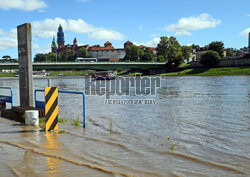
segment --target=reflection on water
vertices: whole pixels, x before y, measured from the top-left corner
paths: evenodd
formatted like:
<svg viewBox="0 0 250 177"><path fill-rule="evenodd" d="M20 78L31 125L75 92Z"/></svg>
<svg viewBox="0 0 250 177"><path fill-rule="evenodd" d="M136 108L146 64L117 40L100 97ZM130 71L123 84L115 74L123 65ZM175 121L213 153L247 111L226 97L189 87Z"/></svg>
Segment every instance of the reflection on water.
<svg viewBox="0 0 250 177"><path fill-rule="evenodd" d="M50 153L55 154L59 153L61 144L58 140L59 135L56 133L46 133L46 139L47 141L45 143L46 152L44 153L52 154ZM60 166L61 160L60 160L56 158L50 157L46 157L47 162L48 166L48 173L47 175L52 177L59 176L61 169L60 171Z"/></svg>
<svg viewBox="0 0 250 177"><path fill-rule="evenodd" d="M35 128L30 127L13 125L13 122L0 118L0 167L1 175L8 176L15 174L19 176L127 176L133 175L138 176L250 176L250 108L250 76L235 76L233 77L168 77L162 81L160 88L155 96L125 96L121 97L113 96L113 98L139 99L144 98L156 100L156 105L104 105L105 97L87 96L87 129L75 128L71 125L71 119L76 118L82 120L82 100L76 95L59 94L59 117L68 119L68 123L60 125L60 129L65 129L66 133L61 134L55 133L46 133ZM59 86L59 90L67 90L84 91L84 78L59 78L51 79L52 86ZM0 86L10 86L14 88L15 104L19 104L18 95L18 80L0 80ZM34 79L35 89L41 89L48 84L46 79ZM42 93L39 97L43 99Z"/></svg>

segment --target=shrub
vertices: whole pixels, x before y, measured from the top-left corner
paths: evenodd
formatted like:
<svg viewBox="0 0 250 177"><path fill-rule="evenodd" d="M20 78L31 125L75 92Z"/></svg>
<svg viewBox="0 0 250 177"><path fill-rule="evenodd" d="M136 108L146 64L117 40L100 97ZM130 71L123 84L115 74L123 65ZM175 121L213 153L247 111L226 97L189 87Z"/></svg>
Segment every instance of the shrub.
<svg viewBox="0 0 250 177"><path fill-rule="evenodd" d="M218 52L210 50L207 51L207 52L201 55L201 58L200 63L209 67L212 67L218 65L219 61L221 58L219 54L218 53Z"/></svg>

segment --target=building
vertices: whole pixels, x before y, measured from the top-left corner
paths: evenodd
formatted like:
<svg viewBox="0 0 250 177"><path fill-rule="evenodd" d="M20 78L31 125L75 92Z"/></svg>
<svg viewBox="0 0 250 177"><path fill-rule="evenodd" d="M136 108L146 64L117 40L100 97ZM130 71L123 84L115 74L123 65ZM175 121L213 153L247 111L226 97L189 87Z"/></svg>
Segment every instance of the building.
<svg viewBox="0 0 250 177"><path fill-rule="evenodd" d="M193 49L192 51L192 55L191 53L192 60L190 57L190 60L195 61L199 61L201 59L201 55L206 52L208 51L208 46L203 46L205 47L200 47L196 49ZM223 53L223 57L226 57L226 49L224 49Z"/></svg>
<svg viewBox="0 0 250 177"><path fill-rule="evenodd" d="M78 46L77 40L78 39L74 38L73 43L73 45L67 44L69 45L65 45L64 35L63 28L61 25L59 25L57 35L57 44L54 36L53 38L51 46L51 51L54 53L61 53L67 50L73 50L77 53L81 48L86 48L91 56L98 59L98 61L118 61L123 60L126 54L126 51L125 51L129 46L133 45L133 43L129 41L125 42L124 44L124 48L117 48L117 49L113 47L111 42L107 41L104 45L105 46L96 45L92 46L86 45ZM155 48L148 47L142 45L138 47L142 48L144 50L147 48L148 48L156 53L156 52Z"/></svg>

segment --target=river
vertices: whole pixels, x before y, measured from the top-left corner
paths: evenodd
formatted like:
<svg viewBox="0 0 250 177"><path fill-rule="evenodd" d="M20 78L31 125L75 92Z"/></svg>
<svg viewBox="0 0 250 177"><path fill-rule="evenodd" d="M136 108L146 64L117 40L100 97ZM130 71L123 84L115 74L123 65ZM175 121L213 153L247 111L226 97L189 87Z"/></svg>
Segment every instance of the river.
<svg viewBox="0 0 250 177"><path fill-rule="evenodd" d="M60 129L64 129L66 133L46 133L38 128L23 125L0 117L0 176L94 176L228 176L250 176L250 76L203 77L190 76L186 77L166 77L161 79L161 87L157 90L157 94L152 96L114 96L120 99L153 99L155 104L104 104L105 96L93 96L87 95L86 99L87 115L87 129L71 126L71 120L75 118L82 121L82 98L78 95L59 94L59 117L67 119L67 123L59 125ZM50 79L52 86L58 86L60 90L85 91L85 79L81 77L58 77ZM18 79L14 78L1 78L0 86L8 86L14 88L14 105L19 105ZM34 89L43 89L48 83L47 78L36 78L34 82ZM7 90L0 90L1 94L8 94ZM43 99L42 92L37 98Z"/></svg>

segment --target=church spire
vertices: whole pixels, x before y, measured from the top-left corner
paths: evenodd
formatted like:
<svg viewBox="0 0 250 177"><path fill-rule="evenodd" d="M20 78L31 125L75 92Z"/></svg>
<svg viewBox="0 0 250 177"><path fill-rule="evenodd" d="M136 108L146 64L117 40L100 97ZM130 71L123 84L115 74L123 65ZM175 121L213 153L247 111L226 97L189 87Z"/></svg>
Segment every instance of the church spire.
<svg viewBox="0 0 250 177"><path fill-rule="evenodd" d="M53 53L57 53L57 47L55 39L55 36L53 36L52 44L51 45L51 49Z"/></svg>
<svg viewBox="0 0 250 177"><path fill-rule="evenodd" d="M73 45L76 46L78 45L77 42L76 36L73 41Z"/></svg>
<svg viewBox="0 0 250 177"><path fill-rule="evenodd" d="M58 48L65 46L64 45L64 41L65 43L64 38L64 34L63 29L61 25L61 23L58 28L57 37Z"/></svg>

